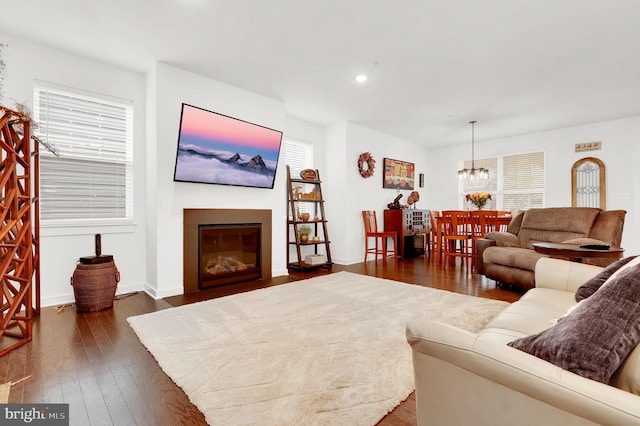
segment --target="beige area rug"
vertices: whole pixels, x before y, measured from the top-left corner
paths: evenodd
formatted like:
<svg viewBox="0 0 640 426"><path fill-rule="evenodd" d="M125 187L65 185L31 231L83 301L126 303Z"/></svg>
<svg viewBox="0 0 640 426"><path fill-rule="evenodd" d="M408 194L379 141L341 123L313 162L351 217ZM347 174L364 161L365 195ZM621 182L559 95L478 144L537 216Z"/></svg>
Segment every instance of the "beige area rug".
<svg viewBox="0 0 640 426"><path fill-rule="evenodd" d="M146 314L127 319L141 341L172 380L179 385L212 425L374 425L414 391L411 351L405 337L405 323L414 318L428 318L473 331L478 330L508 303L344 272L329 275Z"/></svg>

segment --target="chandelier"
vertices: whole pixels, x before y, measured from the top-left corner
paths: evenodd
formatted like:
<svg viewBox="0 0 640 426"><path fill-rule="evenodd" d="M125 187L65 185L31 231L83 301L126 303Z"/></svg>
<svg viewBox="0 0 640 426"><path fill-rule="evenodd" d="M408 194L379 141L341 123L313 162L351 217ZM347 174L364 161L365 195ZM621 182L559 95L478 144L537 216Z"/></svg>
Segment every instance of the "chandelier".
<svg viewBox="0 0 640 426"><path fill-rule="evenodd" d="M471 180L488 179L489 175L488 170L482 167L477 169L475 168L474 159L474 129L476 121L470 121L470 124L472 124L472 156L471 169L463 168L465 169L458 170L458 177L460 180L465 179Z"/></svg>

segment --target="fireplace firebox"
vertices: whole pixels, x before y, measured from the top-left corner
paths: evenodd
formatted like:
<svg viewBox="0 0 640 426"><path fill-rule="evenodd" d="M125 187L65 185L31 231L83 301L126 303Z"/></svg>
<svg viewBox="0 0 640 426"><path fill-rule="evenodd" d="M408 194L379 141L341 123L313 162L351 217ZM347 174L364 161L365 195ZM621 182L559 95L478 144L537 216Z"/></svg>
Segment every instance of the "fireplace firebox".
<svg viewBox="0 0 640 426"><path fill-rule="evenodd" d="M258 222L257 224L217 224L199 225L199 285L200 289L261 278L260 261L260 248L261 226Z"/></svg>
<svg viewBox="0 0 640 426"><path fill-rule="evenodd" d="M230 285L246 281L272 278L272 211L256 209L183 209L183 285L185 294L196 292L212 287Z"/></svg>

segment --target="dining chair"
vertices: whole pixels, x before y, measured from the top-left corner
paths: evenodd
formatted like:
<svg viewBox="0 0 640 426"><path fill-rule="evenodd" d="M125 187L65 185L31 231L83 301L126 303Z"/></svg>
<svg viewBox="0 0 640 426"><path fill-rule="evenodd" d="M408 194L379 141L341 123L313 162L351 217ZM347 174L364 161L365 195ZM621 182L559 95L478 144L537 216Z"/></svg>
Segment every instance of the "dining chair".
<svg viewBox="0 0 640 426"><path fill-rule="evenodd" d="M435 210L429 210L430 229L429 232L429 240L431 253L438 253L439 248L440 244L439 243L441 235L437 235L438 231L437 219L440 215L440 212Z"/></svg>
<svg viewBox="0 0 640 426"><path fill-rule="evenodd" d="M500 225L498 219L498 212L494 210L475 210L470 212L471 245L472 254L471 252L471 259L472 269L475 269L478 261L477 256L477 240L484 237L487 233L498 230Z"/></svg>
<svg viewBox="0 0 640 426"><path fill-rule="evenodd" d="M393 257L396 262L397 260L397 233L394 231L378 231L376 211L362 211L365 234L365 245L364 262L366 263L369 254L374 254L376 262L378 259L378 255L381 255L383 260L387 257ZM392 249L388 249L388 240L390 237L393 241L393 245ZM373 245L371 248L369 245L371 237L373 240Z"/></svg>
<svg viewBox="0 0 640 426"><path fill-rule="evenodd" d="M468 211L456 210L449 210L447 211L442 211L441 219L443 222L443 242L442 246L444 251L444 261L449 262L457 257L461 258L463 263L468 267L468 263L471 256L471 251L469 241L471 237L470 218Z"/></svg>
<svg viewBox="0 0 640 426"><path fill-rule="evenodd" d="M498 211L497 225L495 229L495 231L503 232L507 232L510 223L513 217L510 211Z"/></svg>

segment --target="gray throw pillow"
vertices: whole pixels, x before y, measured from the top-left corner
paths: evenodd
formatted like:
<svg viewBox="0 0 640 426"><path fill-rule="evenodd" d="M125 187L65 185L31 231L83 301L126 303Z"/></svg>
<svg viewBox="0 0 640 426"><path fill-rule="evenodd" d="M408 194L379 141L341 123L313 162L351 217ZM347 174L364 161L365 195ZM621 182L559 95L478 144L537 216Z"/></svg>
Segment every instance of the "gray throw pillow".
<svg viewBox="0 0 640 426"><path fill-rule="evenodd" d="M554 326L538 334L515 340L508 345L550 362L562 368L587 378L606 383L632 350L640 341L640 264L625 269L610 280L590 297L582 301L573 311Z"/></svg>
<svg viewBox="0 0 640 426"><path fill-rule="evenodd" d="M626 264L637 256L632 256L623 258L613 263L605 268L598 274L579 287L576 292L575 299L578 302L590 296L602 286L607 279Z"/></svg>

